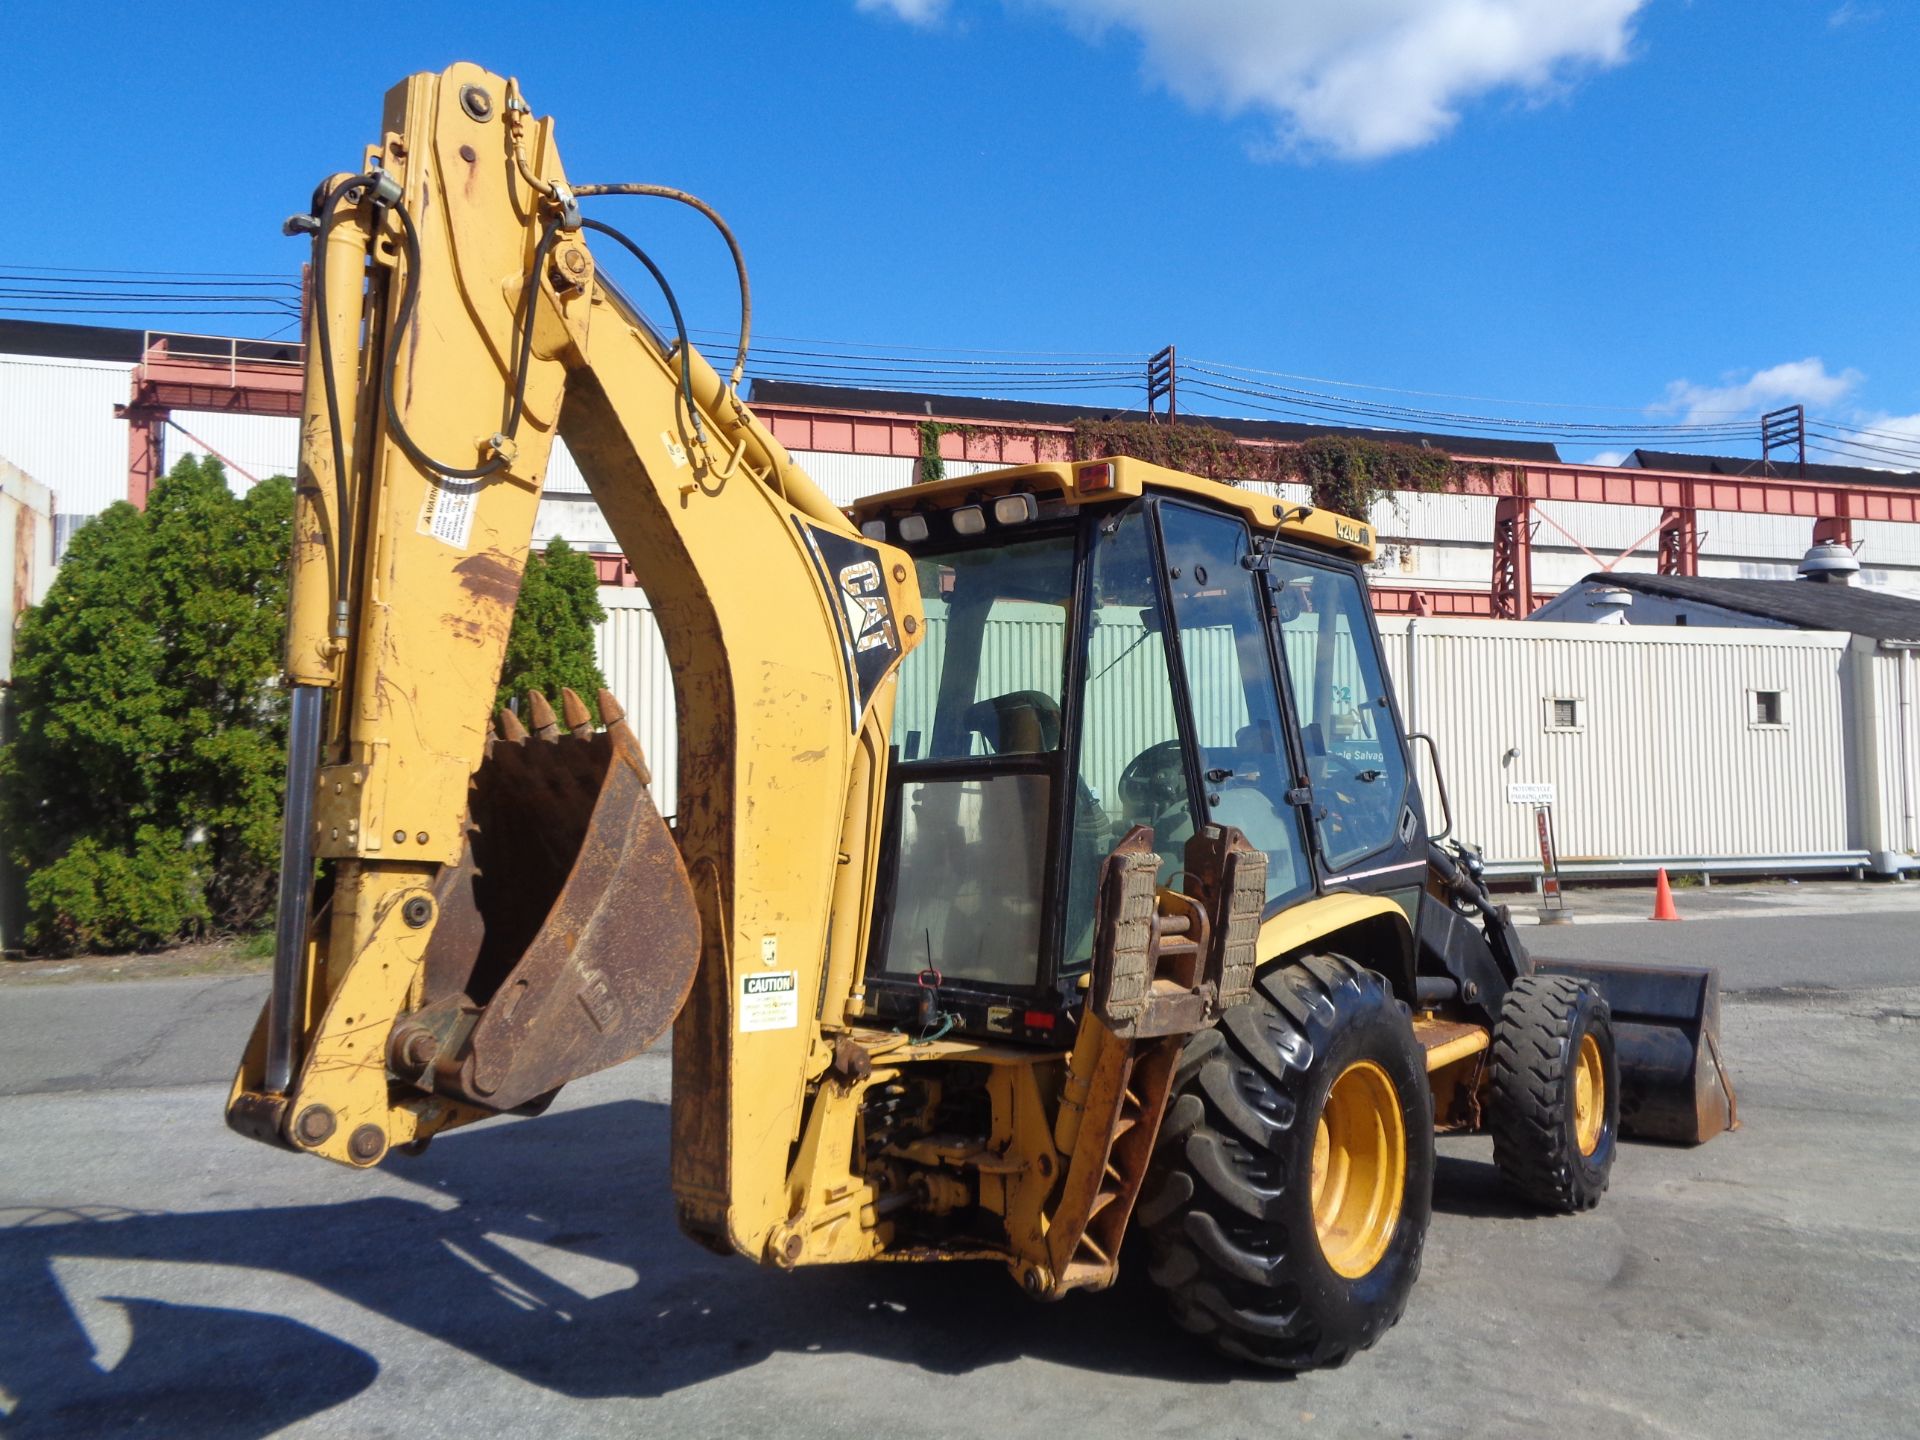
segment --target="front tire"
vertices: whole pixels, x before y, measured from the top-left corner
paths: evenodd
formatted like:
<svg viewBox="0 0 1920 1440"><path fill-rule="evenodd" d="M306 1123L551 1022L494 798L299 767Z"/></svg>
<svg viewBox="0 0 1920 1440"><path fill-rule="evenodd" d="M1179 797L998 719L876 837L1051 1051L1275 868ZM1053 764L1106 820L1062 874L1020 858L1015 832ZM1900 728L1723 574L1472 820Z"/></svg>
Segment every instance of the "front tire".
<svg viewBox="0 0 1920 1440"><path fill-rule="evenodd" d="M1619 1085L1609 1004L1593 987L1569 976L1534 975L1522 976L1509 991L1492 1039L1488 1125L1493 1134L1495 1163L1512 1188L1541 1208L1558 1214L1593 1209L1607 1188L1618 1142Z"/></svg>
<svg viewBox="0 0 1920 1440"><path fill-rule="evenodd" d="M1294 1370L1336 1365L1371 1345L1402 1315L1418 1271L1429 1218L1434 1164L1431 1093L1407 1013L1380 975L1342 958L1314 957L1261 977L1251 998L1188 1042L1138 1217L1149 1245L1151 1279L1165 1295L1175 1322L1237 1359Z"/></svg>

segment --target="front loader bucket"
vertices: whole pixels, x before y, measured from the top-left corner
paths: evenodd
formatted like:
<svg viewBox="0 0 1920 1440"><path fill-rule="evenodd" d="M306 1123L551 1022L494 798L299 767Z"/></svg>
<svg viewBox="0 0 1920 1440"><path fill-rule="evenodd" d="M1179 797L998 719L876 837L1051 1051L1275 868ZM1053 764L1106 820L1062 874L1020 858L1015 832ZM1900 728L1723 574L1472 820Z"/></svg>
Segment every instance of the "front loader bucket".
<svg viewBox="0 0 1920 1440"><path fill-rule="evenodd" d="M530 696L531 733L508 711L471 786L469 839L461 862L444 873L436 887L437 923L425 953L422 1004L395 1024L389 1043L390 1069L423 1089L499 1111L542 1105L563 1083L638 1055L672 1023L691 987L701 945L695 900L679 851L651 798L646 760L610 694L600 692L604 731L595 732L579 697L566 690L564 730L543 695Z"/></svg>
<svg viewBox="0 0 1920 1440"><path fill-rule="evenodd" d="M1738 1125L1737 1103L1730 1075L1722 1062L1719 1044L1719 982L1717 969L1597 964L1536 960L1538 972L1574 977L1592 984L1610 1004L1621 1088L1620 1130L1625 1136L1697 1144Z"/></svg>

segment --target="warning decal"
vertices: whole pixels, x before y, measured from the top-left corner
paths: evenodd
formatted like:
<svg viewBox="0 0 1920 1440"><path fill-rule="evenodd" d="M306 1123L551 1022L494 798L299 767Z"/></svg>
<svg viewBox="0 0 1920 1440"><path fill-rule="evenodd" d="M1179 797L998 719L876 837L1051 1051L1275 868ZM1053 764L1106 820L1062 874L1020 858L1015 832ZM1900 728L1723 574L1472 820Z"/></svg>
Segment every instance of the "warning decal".
<svg viewBox="0 0 1920 1440"><path fill-rule="evenodd" d="M739 1030L744 1033L794 1028L798 1025L797 971L774 971L742 975L739 1002Z"/></svg>
<svg viewBox="0 0 1920 1440"><path fill-rule="evenodd" d="M420 532L463 551L468 547L480 481L458 481L434 475L430 480L418 528Z"/></svg>

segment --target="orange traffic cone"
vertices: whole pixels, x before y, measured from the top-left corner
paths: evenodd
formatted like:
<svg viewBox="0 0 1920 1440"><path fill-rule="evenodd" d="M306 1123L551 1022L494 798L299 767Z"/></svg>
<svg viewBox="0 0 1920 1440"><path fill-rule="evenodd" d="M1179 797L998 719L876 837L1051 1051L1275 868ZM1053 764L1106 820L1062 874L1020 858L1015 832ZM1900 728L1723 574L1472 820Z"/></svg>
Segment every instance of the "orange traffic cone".
<svg viewBox="0 0 1920 1440"><path fill-rule="evenodd" d="M1682 919L1675 906L1666 871L1663 866L1657 872L1655 905L1651 919L1657 921L1678 921Z"/></svg>

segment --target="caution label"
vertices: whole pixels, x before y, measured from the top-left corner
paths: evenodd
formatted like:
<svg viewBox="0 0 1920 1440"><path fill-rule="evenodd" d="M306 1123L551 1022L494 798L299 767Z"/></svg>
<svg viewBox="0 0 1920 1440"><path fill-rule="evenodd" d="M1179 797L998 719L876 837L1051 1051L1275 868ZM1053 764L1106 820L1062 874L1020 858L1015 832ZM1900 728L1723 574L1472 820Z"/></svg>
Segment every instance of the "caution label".
<svg viewBox="0 0 1920 1440"><path fill-rule="evenodd" d="M740 979L741 991L739 1001L739 1030L744 1033L794 1028L798 1025L797 971L773 971L745 975Z"/></svg>

